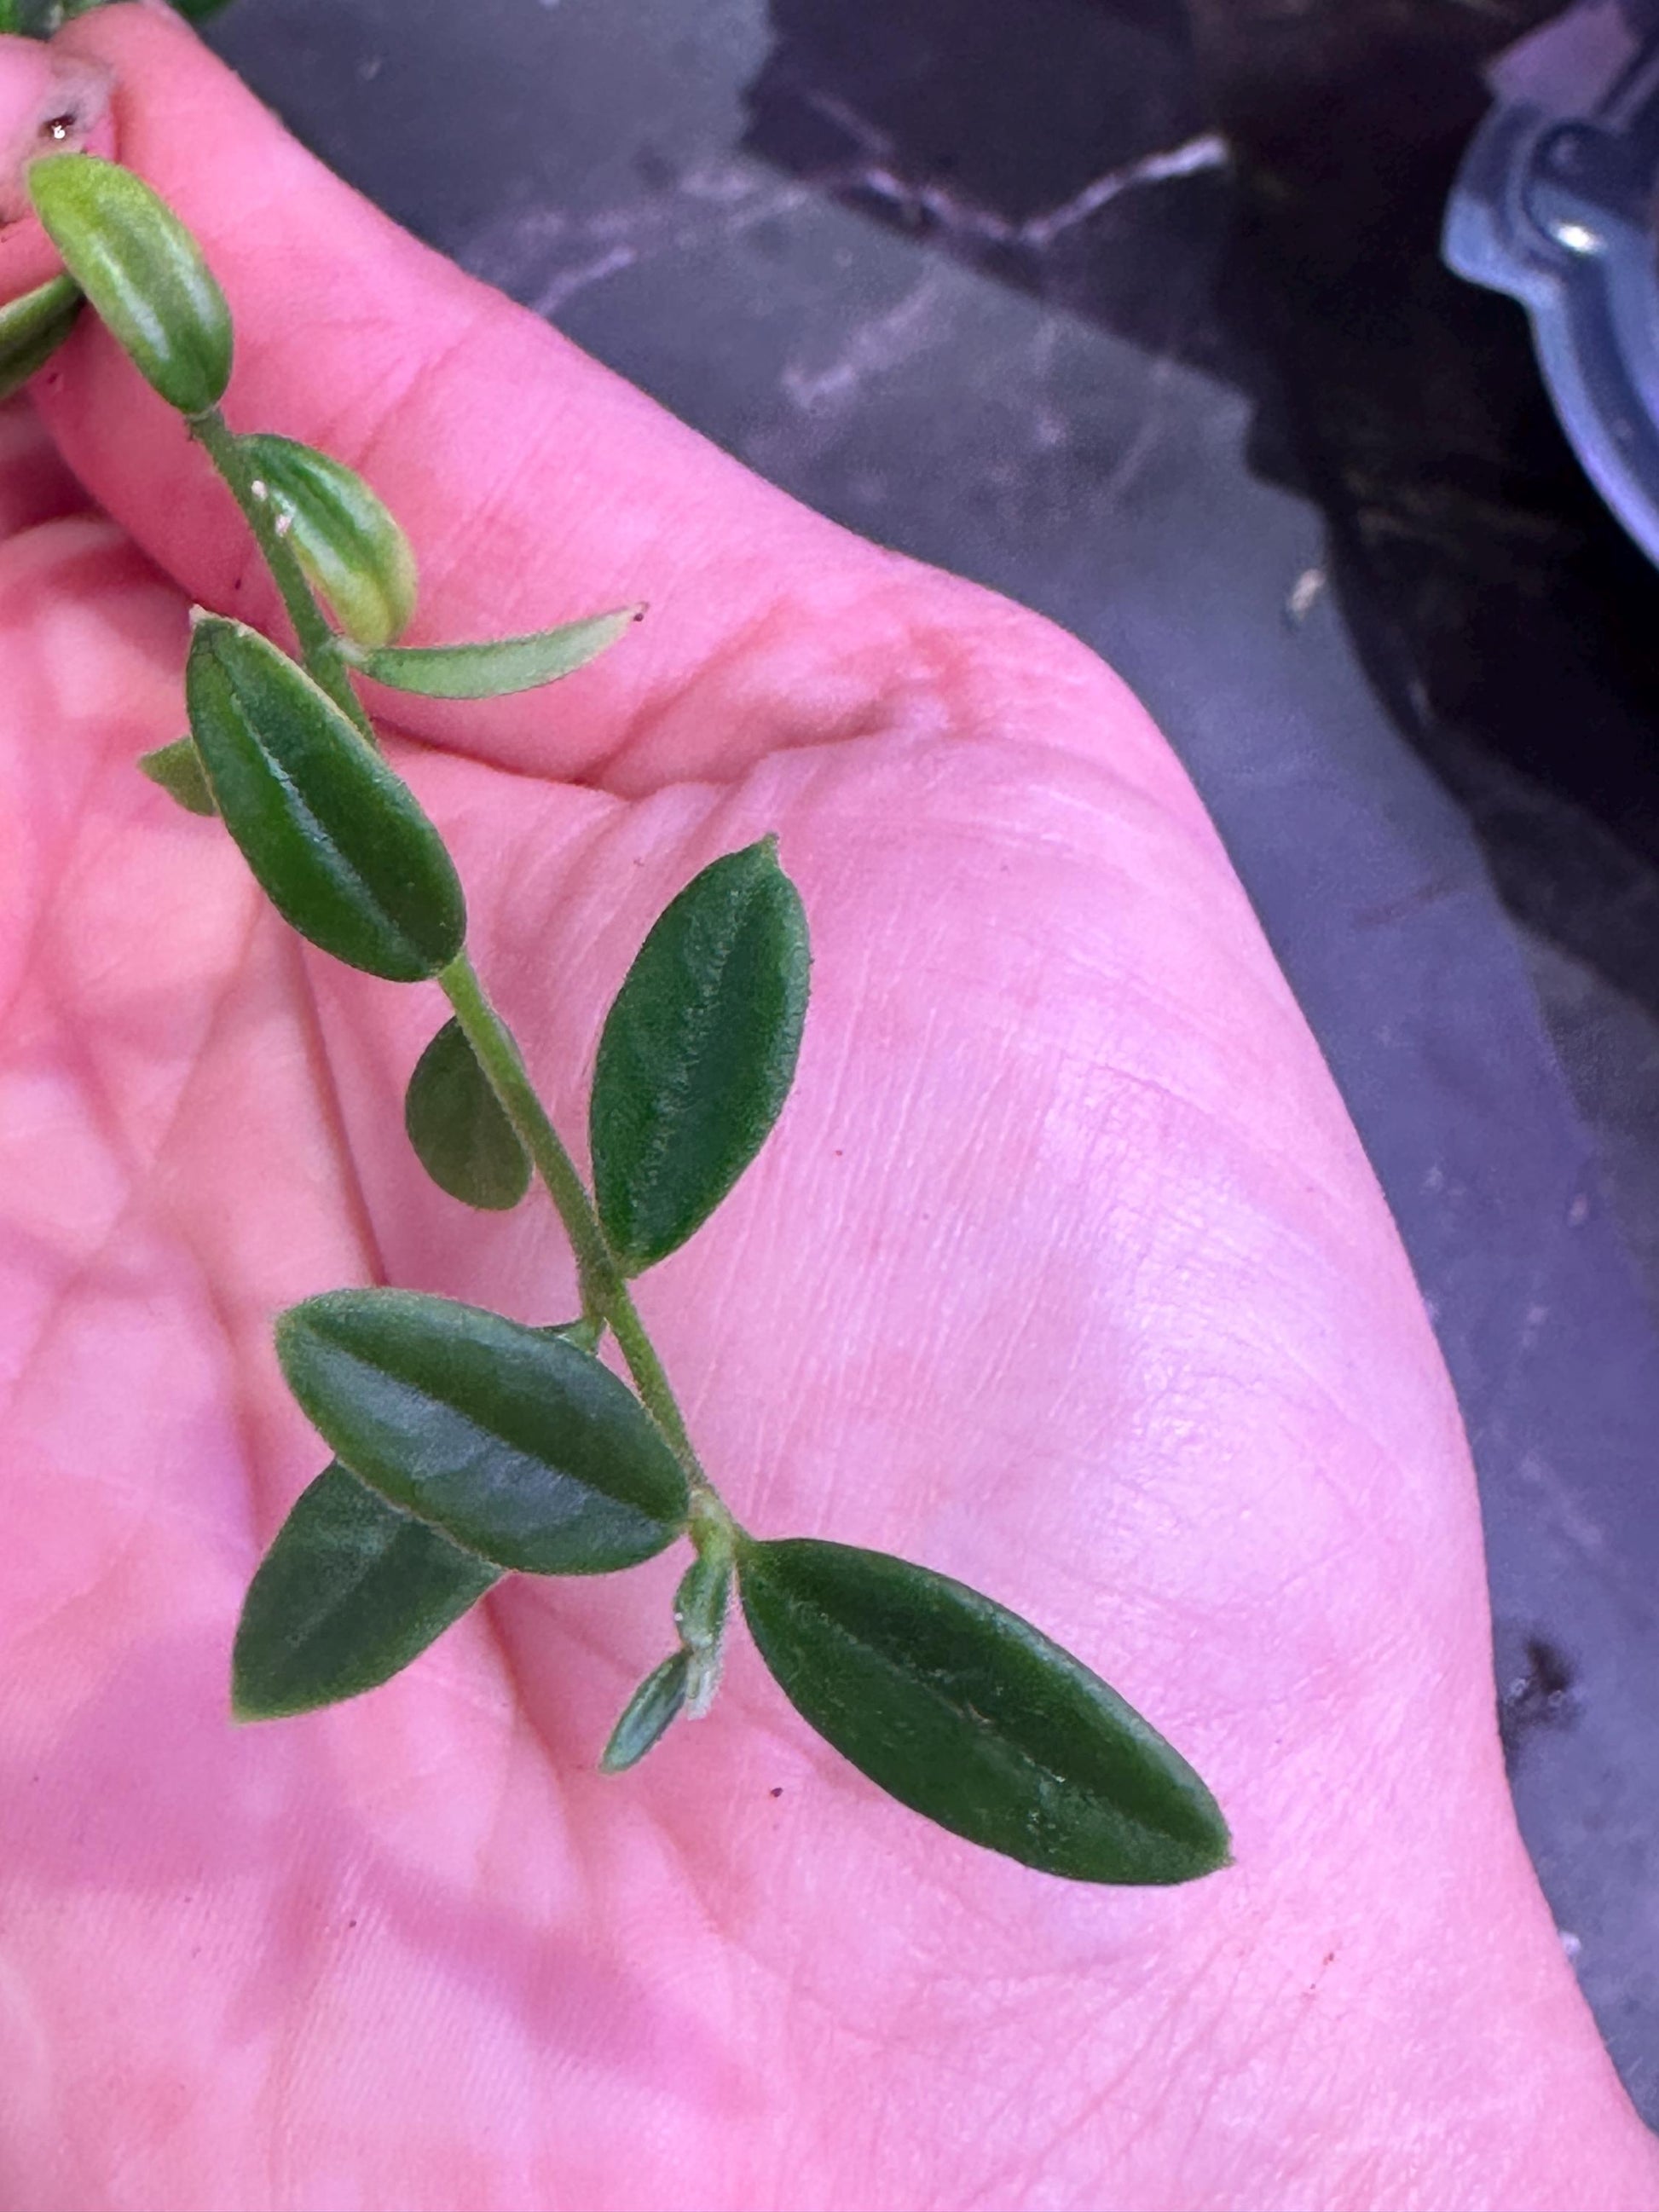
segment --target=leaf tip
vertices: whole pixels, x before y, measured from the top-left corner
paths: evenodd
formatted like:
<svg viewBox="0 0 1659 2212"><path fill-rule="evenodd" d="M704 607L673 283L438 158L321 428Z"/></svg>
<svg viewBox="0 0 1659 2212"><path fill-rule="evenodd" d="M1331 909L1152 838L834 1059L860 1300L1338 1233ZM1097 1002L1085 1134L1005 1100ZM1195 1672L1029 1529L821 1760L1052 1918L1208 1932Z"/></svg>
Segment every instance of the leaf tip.
<svg viewBox="0 0 1659 2212"><path fill-rule="evenodd" d="M240 1728L283 1717L285 1709L278 1703L260 1695L257 1684L252 1680L241 1655L234 1653L228 1714L233 1725Z"/></svg>

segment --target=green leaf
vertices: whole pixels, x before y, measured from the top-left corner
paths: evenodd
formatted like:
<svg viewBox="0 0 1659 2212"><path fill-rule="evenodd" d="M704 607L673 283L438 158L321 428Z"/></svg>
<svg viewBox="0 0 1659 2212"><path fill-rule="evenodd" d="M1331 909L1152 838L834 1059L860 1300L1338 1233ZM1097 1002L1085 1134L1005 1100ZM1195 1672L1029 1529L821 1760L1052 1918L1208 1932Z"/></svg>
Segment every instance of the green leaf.
<svg viewBox="0 0 1659 2212"><path fill-rule="evenodd" d="M942 1826L1029 1865L1073 1879L1118 1884L1170 1884L1194 1879L1230 1863L1228 1830L1213 1798L1189 1765L1103 1681L1025 1621L961 1583L886 1555L807 1539L743 1546L738 1573L745 1616L765 1662L807 1722L881 1788Z"/></svg>
<svg viewBox="0 0 1659 2212"><path fill-rule="evenodd" d="M186 415L204 414L218 404L229 378L233 332L227 303L190 233L150 187L120 166L82 153L46 155L29 165L26 177L35 209L72 276L139 370L165 400Z"/></svg>
<svg viewBox="0 0 1659 2212"><path fill-rule="evenodd" d="M567 1341L484 1310L425 1294L373 1289L329 1293L289 1310L277 1322L277 1352L295 1396L336 1453L385 1497L499 1566L555 1575L610 1572L654 1555L684 1529L689 1507L685 1476L638 1399L599 1362Z"/></svg>
<svg viewBox="0 0 1659 2212"><path fill-rule="evenodd" d="M325 453L284 437L261 434L240 441L256 478L288 521L289 541L304 573L333 610L351 638L368 647L385 647L405 628L416 608L417 580L414 555L404 532L379 497L356 473Z"/></svg>
<svg viewBox="0 0 1659 2212"><path fill-rule="evenodd" d="M685 1702L689 1656L680 1650L664 1662L640 1685L617 1721L599 1761L601 1771L616 1775L635 1765L655 1745L681 1711Z"/></svg>
<svg viewBox="0 0 1659 2212"><path fill-rule="evenodd" d="M775 840L768 838L707 866L669 905L648 934L608 1015L600 1041L590 1109L590 1139L598 1208L607 1238L625 1272L636 1274L676 1249L708 1218L757 1152L780 1111L793 1080L807 1003L810 963L806 926L798 892L775 861Z"/></svg>
<svg viewBox="0 0 1659 2212"><path fill-rule="evenodd" d="M61 275L0 307L0 400L3 400L24 385L64 343L75 325L82 304L82 295L72 278Z"/></svg>
<svg viewBox="0 0 1659 2212"><path fill-rule="evenodd" d="M236 1718L254 1721L294 1714L351 1697L389 1680L442 1633L500 1578L499 1570L391 1504L335 1461L302 1492L258 1567L247 1591L234 1647L232 1704Z"/></svg>
<svg viewBox="0 0 1659 2212"><path fill-rule="evenodd" d="M345 647L345 657L366 675L390 687L428 696L453 699L480 699L529 690L575 672L614 643L644 612L643 606L634 606L530 635L478 643L434 647Z"/></svg>
<svg viewBox="0 0 1659 2212"><path fill-rule="evenodd" d="M730 1559L699 1555L688 1568L677 1589L673 1603L674 1618L683 1644L690 1650L696 1651L717 1648L723 1636L732 1577Z"/></svg>
<svg viewBox="0 0 1659 2212"><path fill-rule="evenodd" d="M183 807L198 816L216 817L219 811L193 738L186 735L139 757L137 764L141 772L170 794Z"/></svg>
<svg viewBox="0 0 1659 2212"><path fill-rule="evenodd" d="M54 35L70 12L69 0L5 0L0 6L0 31L45 40Z"/></svg>
<svg viewBox="0 0 1659 2212"><path fill-rule="evenodd" d="M410 1079L405 1097L405 1127L414 1149L434 1181L449 1194L480 1210L509 1210L521 1200L529 1188L532 1164L459 1022L452 1019L439 1030L422 1055Z"/></svg>
<svg viewBox="0 0 1659 2212"><path fill-rule="evenodd" d="M205 616L195 627L185 675L191 726L221 813L260 884L284 918L312 941L349 964L392 981L414 981L436 974L459 952L466 926L461 888L442 841L406 786L307 674L256 632L234 622Z"/></svg>
<svg viewBox="0 0 1659 2212"><path fill-rule="evenodd" d="M720 1681L732 1572L731 1559L704 1555L696 1559L683 1577L674 1597L674 1619L689 1664L685 1686L685 1705L689 1718L702 1718L710 1710Z"/></svg>

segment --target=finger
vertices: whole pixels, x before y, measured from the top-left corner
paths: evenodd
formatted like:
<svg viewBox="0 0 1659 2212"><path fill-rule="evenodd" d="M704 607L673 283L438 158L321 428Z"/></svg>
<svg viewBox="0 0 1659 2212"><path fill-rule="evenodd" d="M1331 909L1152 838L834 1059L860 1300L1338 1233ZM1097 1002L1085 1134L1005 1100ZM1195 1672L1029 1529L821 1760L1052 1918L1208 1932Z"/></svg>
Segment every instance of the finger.
<svg viewBox="0 0 1659 2212"><path fill-rule="evenodd" d="M416 734L524 768L604 779L625 790L687 775L726 775L778 745L940 722L939 697L1012 660L1005 638L1018 630L1027 669L1046 656L1106 697L1119 723L1146 744L1138 714L1082 648L996 600L853 539L760 482L543 325L415 242L310 158L183 27L136 6L94 13L64 38L117 70L116 115L122 159L151 180L200 237L236 314L239 348L228 409L234 426L275 429L320 444L362 470L408 526L422 562L424 596L412 642L504 634L644 599L653 614L602 662L550 694L465 708L398 701L397 720ZM239 520L177 428L96 329L73 341L62 379L43 402L66 455L97 497L198 600L266 621L273 610ZM976 703L1018 735L1021 686Z"/></svg>
<svg viewBox="0 0 1659 2212"><path fill-rule="evenodd" d="M27 162L43 152L85 149L107 155L114 140L109 114L112 82L108 68L100 61L52 48L27 37L0 35L0 303L9 301L54 275L60 264L37 223L27 218L28 203L22 173Z"/></svg>

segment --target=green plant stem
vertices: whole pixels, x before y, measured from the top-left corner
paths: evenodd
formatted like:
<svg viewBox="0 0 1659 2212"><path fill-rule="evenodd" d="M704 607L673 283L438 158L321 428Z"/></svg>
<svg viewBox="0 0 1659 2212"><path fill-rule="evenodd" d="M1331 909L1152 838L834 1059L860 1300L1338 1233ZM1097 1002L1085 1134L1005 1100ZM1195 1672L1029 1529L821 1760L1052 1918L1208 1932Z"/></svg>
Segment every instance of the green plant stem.
<svg viewBox="0 0 1659 2212"><path fill-rule="evenodd" d="M263 495L254 488L260 481L241 444L228 427L219 409L190 419L190 431L209 454L252 530L283 600L308 672L371 743L379 744L371 722L358 696L337 635L323 615L269 495Z"/></svg>
<svg viewBox="0 0 1659 2212"><path fill-rule="evenodd" d="M605 1238L589 1195L524 1066L517 1045L488 996L465 950L438 977L471 1048L548 1191L575 1253L584 1317L600 1320L612 1331L639 1395L682 1465L692 1495L690 1535L700 1554L730 1562L742 1533L700 1465L667 1376ZM270 500L255 492L256 471L218 409L191 419L190 429L215 464L254 534L283 601L307 671L372 743L379 743L336 634L325 617Z"/></svg>
<svg viewBox="0 0 1659 2212"><path fill-rule="evenodd" d="M553 1200L575 1254L584 1316L601 1319L611 1329L643 1403L653 1416L679 1460L714 1530L730 1520L699 1464L667 1376L605 1239L587 1192L530 1079L512 1036L488 998L468 955L464 951L438 978L473 1052Z"/></svg>

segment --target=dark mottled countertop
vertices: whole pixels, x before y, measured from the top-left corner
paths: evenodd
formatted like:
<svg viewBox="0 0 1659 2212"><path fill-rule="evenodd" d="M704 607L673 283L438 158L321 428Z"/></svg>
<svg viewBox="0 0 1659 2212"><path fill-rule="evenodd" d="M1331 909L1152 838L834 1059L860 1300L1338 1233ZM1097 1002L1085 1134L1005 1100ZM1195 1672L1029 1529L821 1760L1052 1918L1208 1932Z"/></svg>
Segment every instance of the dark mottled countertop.
<svg viewBox="0 0 1659 2212"><path fill-rule="evenodd" d="M1507 1742L1522 1820L1571 1953L1632 2093L1659 2119L1659 1947L1651 1939L1659 1806L1659 1516L1651 1491L1659 1421L1658 828L1654 577L1584 489L1540 398L1517 311L1443 274L1433 255L1443 192L1481 106L1484 59L1550 11L1528 0L249 0L216 27L215 41L323 155L410 226L524 300L769 477L850 526L1006 590L1087 637L1140 689L1200 786L1335 1073L1395 1210L1462 1397L1483 1481Z"/></svg>

